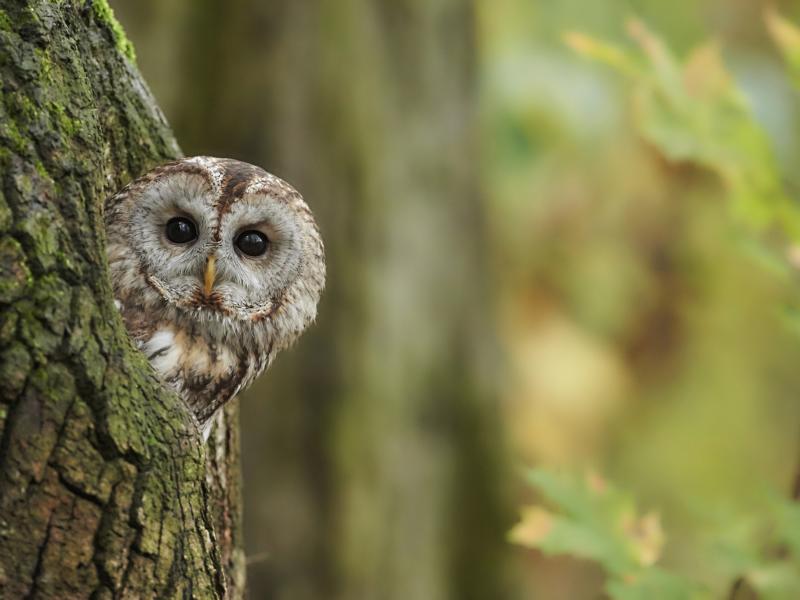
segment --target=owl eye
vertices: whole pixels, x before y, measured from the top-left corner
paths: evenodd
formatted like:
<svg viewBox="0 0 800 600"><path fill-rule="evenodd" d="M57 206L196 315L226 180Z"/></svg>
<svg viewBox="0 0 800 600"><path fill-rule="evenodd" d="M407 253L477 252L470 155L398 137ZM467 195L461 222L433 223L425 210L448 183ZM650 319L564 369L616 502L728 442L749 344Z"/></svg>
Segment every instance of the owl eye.
<svg viewBox="0 0 800 600"><path fill-rule="evenodd" d="M167 222L165 232L167 239L176 244L184 244L192 241L197 238L197 230L195 224L187 218L183 217L174 217Z"/></svg>
<svg viewBox="0 0 800 600"><path fill-rule="evenodd" d="M266 252L269 241L263 233L253 230L242 232L238 237L235 243L239 250L245 254L254 257L262 255Z"/></svg>

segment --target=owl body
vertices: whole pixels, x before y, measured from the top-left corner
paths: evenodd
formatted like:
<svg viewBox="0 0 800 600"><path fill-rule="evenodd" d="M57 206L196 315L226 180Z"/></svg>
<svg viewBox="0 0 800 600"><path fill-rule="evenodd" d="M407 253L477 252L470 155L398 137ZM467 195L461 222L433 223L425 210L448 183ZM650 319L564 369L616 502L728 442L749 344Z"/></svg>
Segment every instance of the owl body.
<svg viewBox="0 0 800 600"><path fill-rule="evenodd" d="M176 390L206 430L216 410L249 384L270 365L276 354L293 343L316 317L316 309L325 281L324 249L317 225L301 196L290 185L252 165L229 159L194 157L157 167L108 200L105 205L108 256L114 294L129 333L164 382Z"/></svg>

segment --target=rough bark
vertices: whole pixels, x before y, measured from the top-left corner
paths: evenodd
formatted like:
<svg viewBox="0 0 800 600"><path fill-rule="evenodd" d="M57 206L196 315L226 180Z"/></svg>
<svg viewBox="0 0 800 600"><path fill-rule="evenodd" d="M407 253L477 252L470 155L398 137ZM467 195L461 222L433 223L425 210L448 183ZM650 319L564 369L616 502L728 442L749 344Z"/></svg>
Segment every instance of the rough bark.
<svg viewBox="0 0 800 600"><path fill-rule="evenodd" d="M232 422L237 408L228 409L211 441L209 468L199 434L178 398L160 386L144 357L133 349L113 303L105 256L101 209L103 199L149 167L180 152L162 115L134 66L131 48L104 0L63 2L0 0L0 343L0 598L215 598L241 595L242 568L238 544L238 432Z"/></svg>
<svg viewBox="0 0 800 600"><path fill-rule="evenodd" d="M294 183L312 205L325 237L330 277L316 327L243 400L245 452L250 543L254 559L248 574L255 597L298 598L507 598L505 532L513 519L502 501L502 447L487 366L492 356L479 172L476 159L476 74L471 3L458 0L366 0L283 2L247 0L184 1L178 24L191 34L183 40L181 76L162 83L175 100L173 121L186 148L250 159ZM122 15L140 13L140 2L118 0ZM168 22L151 23L156 39L167 40ZM177 53L162 47L145 64L153 64Z"/></svg>

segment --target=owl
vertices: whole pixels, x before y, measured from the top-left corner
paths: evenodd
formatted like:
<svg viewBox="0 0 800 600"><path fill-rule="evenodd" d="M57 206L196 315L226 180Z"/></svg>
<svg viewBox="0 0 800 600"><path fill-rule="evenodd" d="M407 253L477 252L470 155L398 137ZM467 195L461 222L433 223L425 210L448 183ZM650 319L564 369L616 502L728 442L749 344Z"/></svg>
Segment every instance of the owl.
<svg viewBox="0 0 800 600"><path fill-rule="evenodd" d="M195 156L159 166L133 182L105 202L104 211L111 280L116 302L128 331L162 380L176 391L194 415L207 438L215 411L247 386L270 365L277 353L291 345L316 318L317 305L325 283L324 247L315 220L299 193L285 182L255 166L235 160Z"/></svg>

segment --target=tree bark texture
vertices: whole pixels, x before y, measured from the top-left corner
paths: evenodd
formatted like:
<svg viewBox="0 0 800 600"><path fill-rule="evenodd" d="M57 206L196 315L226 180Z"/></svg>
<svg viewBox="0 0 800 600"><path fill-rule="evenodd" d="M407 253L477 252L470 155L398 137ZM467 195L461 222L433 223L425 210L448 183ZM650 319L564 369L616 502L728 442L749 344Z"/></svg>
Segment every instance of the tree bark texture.
<svg viewBox="0 0 800 600"><path fill-rule="evenodd" d="M151 65L180 137L190 151L232 156L255 162L293 183L309 202L322 227L330 276L317 324L242 401L249 550L255 555L247 576L256 598L428 599L509 598L507 530L513 520L504 496L504 454L495 405L489 295L477 151L476 80L473 3L460 0L363 0L283 2L252 0L174 1L164 19L154 22L138 0L115 0L124 19L147 24L133 33L160 41L152 57L143 57L143 69ZM158 79L164 60L180 64L181 78ZM178 50L164 42L181 30L191 32Z"/></svg>
<svg viewBox="0 0 800 600"><path fill-rule="evenodd" d="M239 542L238 436L235 405L221 416L208 448L208 459L197 430L178 397L162 388L144 357L132 347L113 302L105 257L102 200L158 162L178 156L180 151L160 111L134 65L131 48L104 0L41 1L0 0L0 314L0 598L214 598L242 596L243 568Z"/></svg>

